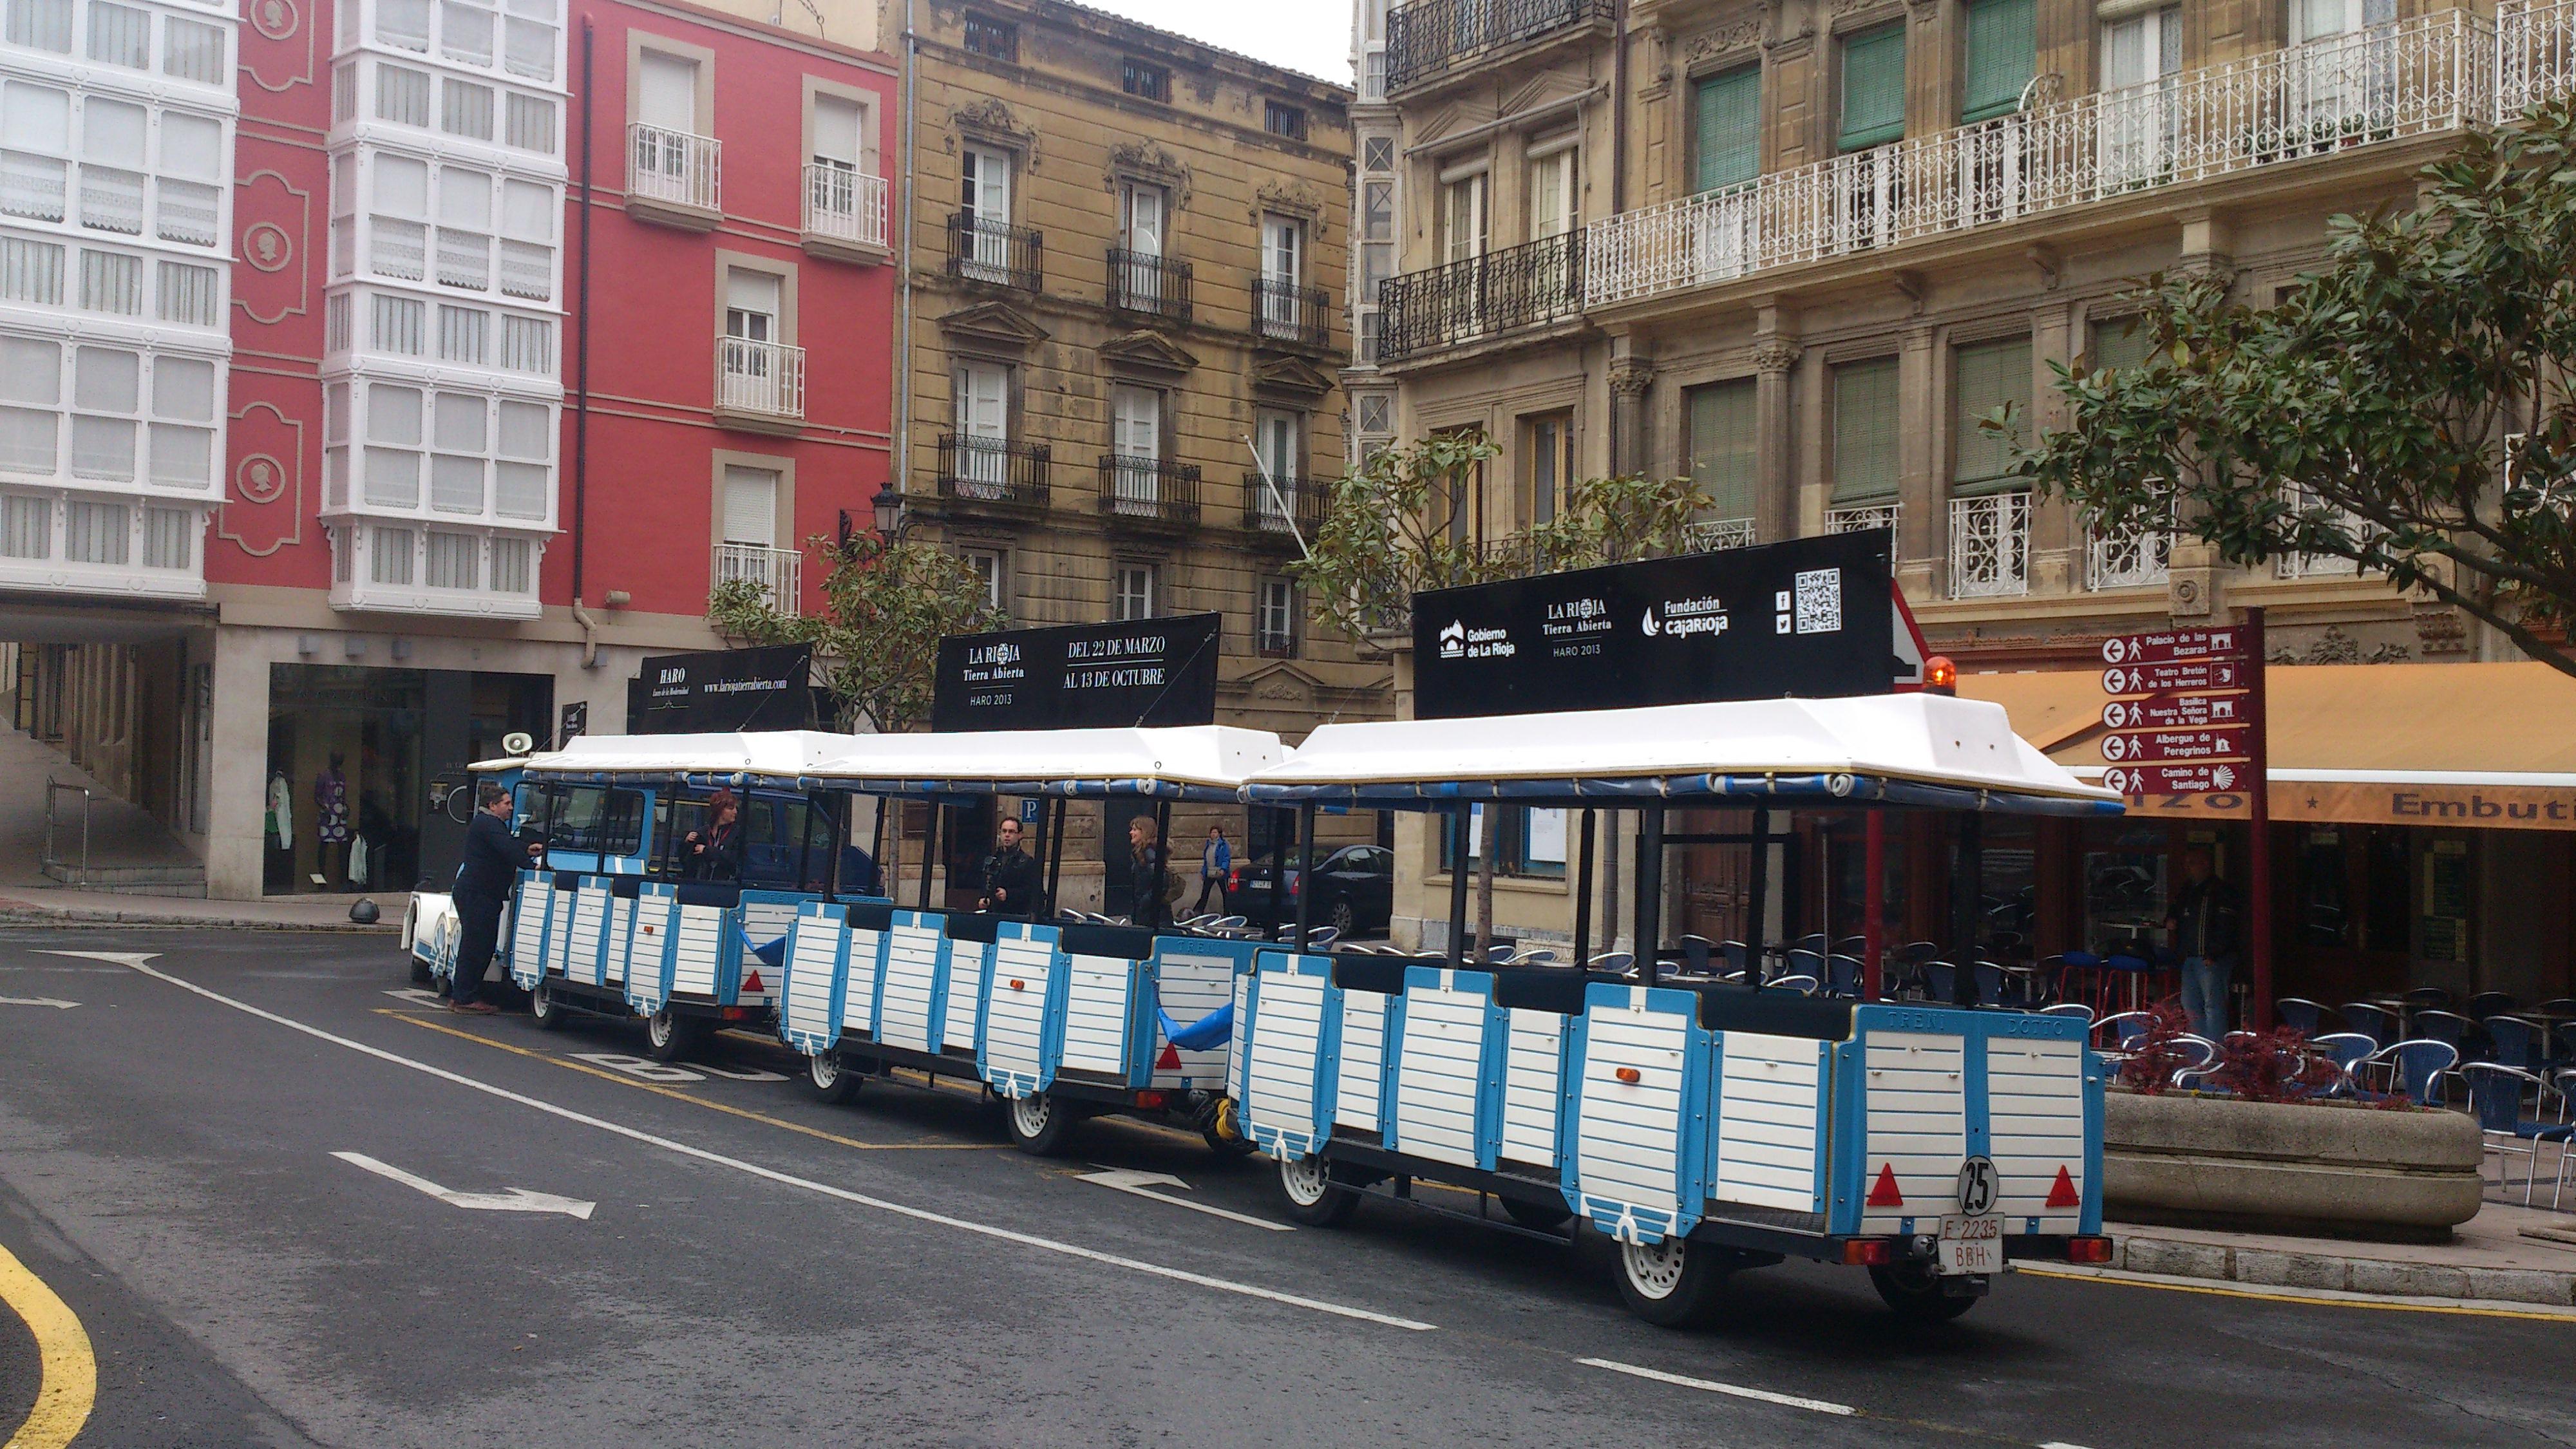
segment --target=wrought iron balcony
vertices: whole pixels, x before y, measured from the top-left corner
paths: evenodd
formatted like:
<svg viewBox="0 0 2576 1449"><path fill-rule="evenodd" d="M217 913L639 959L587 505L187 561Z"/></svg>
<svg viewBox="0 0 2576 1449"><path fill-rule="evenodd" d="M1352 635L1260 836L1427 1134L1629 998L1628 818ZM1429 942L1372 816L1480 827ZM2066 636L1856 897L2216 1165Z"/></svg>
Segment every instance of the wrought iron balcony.
<svg viewBox="0 0 2576 1449"><path fill-rule="evenodd" d="M1265 276L1255 279L1253 289L1253 318L1255 335L1269 341L1320 349L1328 345L1331 305L1325 288L1300 286L1288 279Z"/></svg>
<svg viewBox="0 0 2576 1449"><path fill-rule="evenodd" d="M772 609L791 617L799 613L802 554L796 550L732 542L719 542L713 546L712 581L716 586L744 579L765 588Z"/></svg>
<svg viewBox="0 0 2576 1449"><path fill-rule="evenodd" d="M1042 234L1038 228L1024 227L959 211L949 221L948 275L1036 292L1043 289Z"/></svg>
<svg viewBox="0 0 2576 1449"><path fill-rule="evenodd" d="M2031 501L2030 493L2018 490L1950 500L1949 596L1958 599L2021 595L2027 592Z"/></svg>
<svg viewBox="0 0 2576 1449"><path fill-rule="evenodd" d="M1192 321L1192 272L1190 264L1157 254L1112 247L1107 253L1108 303L1112 309L1153 317L1179 326Z"/></svg>
<svg viewBox="0 0 2576 1449"><path fill-rule="evenodd" d="M1293 548L1300 537L1311 541L1320 525L1326 485L1323 480L1287 475L1275 477L1276 493L1265 482L1263 474L1257 470L1244 473L1243 528L1260 540L1271 541Z"/></svg>
<svg viewBox="0 0 2576 1449"><path fill-rule="evenodd" d="M1048 468L1051 454L1047 445L946 434L938 442L936 488L941 498L1043 511L1049 503Z"/></svg>
<svg viewBox="0 0 2576 1449"><path fill-rule="evenodd" d="M1571 232L1386 280L1381 286L1378 361L1396 362L1444 348L1455 347L1581 315L1584 307L1584 232Z"/></svg>
<svg viewBox="0 0 2576 1449"><path fill-rule="evenodd" d="M1194 528L1199 521L1201 468L1194 464L1179 464L1152 458L1107 454L1099 459L1100 484L1099 507L1104 517L1114 522L1174 529Z"/></svg>
<svg viewBox="0 0 2576 1449"><path fill-rule="evenodd" d="M2161 188L2508 119L2532 103L2576 90L2576 0L2506 0L2493 23L2467 10L2443 10L2128 87L2059 100L1991 120L1761 176L1747 183L1597 220L1588 226L1585 302L1595 308L1743 279L1769 270L1869 252Z"/></svg>
<svg viewBox="0 0 2576 1449"><path fill-rule="evenodd" d="M1614 0L1413 0L1388 12L1385 85L1389 94L1464 67L1503 50L1596 21L1615 20Z"/></svg>

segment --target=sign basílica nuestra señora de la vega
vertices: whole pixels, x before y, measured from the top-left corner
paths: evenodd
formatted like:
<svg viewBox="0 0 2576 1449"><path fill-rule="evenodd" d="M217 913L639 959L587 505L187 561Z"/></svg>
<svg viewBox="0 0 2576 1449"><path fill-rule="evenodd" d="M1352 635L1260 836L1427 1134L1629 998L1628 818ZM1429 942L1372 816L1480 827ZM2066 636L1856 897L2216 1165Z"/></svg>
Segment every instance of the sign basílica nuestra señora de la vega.
<svg viewBox="0 0 2576 1449"><path fill-rule="evenodd" d="M1886 532L1821 536L1770 545L1622 564L1419 594L1413 598L1415 717L1427 719L1780 697L1831 697L1886 693L1906 665L1900 662Z"/></svg>

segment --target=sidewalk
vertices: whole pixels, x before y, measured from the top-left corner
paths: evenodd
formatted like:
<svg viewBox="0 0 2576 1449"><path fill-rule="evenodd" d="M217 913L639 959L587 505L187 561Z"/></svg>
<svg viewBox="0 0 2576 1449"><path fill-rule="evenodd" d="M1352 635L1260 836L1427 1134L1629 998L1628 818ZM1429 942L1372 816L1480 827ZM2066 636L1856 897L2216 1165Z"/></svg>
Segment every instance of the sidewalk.
<svg viewBox="0 0 2576 1449"><path fill-rule="evenodd" d="M2397 1244L2224 1232L2113 1222L2105 1226L2117 1243L2111 1272L2159 1278L2213 1280L2261 1287L2485 1305L2528 1304L2576 1310L2576 1214L2546 1211L2549 1179L2544 1175L2536 1209L2489 1200L2476 1218L2460 1227L2453 1243Z"/></svg>
<svg viewBox="0 0 2576 1449"><path fill-rule="evenodd" d="M365 927L349 921L348 912L359 896L319 896L243 901L110 894L63 889L32 889L14 885L0 892L0 925L48 925L197 926L228 929L319 931L380 934L398 932L409 897L407 892L369 893L382 914L379 923Z"/></svg>

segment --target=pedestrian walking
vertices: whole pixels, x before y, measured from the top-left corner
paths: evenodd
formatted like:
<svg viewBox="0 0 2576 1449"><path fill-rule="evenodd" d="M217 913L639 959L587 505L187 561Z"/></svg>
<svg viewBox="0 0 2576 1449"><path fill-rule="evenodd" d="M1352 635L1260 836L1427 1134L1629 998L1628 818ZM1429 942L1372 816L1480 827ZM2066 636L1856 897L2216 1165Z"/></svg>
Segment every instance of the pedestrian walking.
<svg viewBox="0 0 2576 1449"><path fill-rule="evenodd" d="M1231 849L1221 825L1211 825L1202 853L1201 884L1198 896L1192 908L1194 913L1206 914L1210 893L1215 895L1220 913L1227 907L1226 882L1231 870Z"/></svg>
<svg viewBox="0 0 2576 1449"><path fill-rule="evenodd" d="M2175 897L2167 926L2172 947L2182 958L2182 1001L2195 1033L2214 1042L2222 1038L2229 1028L2231 984L2239 951L2241 906L2236 887L2214 873L2212 853L2205 847L2192 847L2184 855L2185 883Z"/></svg>
<svg viewBox="0 0 2576 1449"><path fill-rule="evenodd" d="M493 1014L498 1008L476 997L497 946L500 914L520 870L542 847L532 842L522 846L510 828L512 793L496 782L484 781L477 786L477 810L469 825L452 896L461 923L450 991L450 1011L471 1014Z"/></svg>

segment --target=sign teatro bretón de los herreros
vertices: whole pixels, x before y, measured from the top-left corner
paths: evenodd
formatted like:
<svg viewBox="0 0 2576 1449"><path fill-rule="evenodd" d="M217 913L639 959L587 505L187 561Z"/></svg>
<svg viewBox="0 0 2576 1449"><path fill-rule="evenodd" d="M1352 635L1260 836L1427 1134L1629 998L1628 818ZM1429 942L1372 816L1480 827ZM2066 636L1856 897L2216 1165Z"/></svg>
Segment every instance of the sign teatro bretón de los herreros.
<svg viewBox="0 0 2576 1449"><path fill-rule="evenodd" d="M1814 698L1888 693L1899 670L1887 532L1874 530L1624 564L1419 594L1413 601L1416 718L1444 718L1796 696Z"/></svg>
<svg viewBox="0 0 2576 1449"><path fill-rule="evenodd" d="M943 638L936 663L932 728L935 732L1203 725L1213 723L1222 615L1211 613L1112 623L1028 629Z"/></svg>

